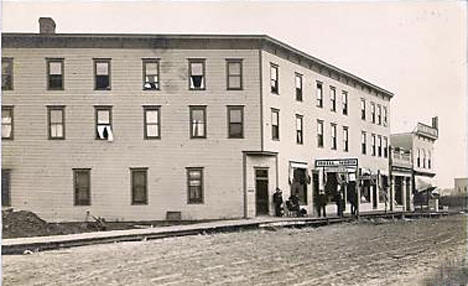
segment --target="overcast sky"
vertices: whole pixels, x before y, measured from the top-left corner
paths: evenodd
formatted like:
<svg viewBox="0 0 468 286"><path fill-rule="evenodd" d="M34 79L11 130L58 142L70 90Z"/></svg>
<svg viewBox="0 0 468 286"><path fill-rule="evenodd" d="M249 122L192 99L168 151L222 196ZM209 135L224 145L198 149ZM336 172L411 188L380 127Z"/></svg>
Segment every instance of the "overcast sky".
<svg viewBox="0 0 468 286"><path fill-rule="evenodd" d="M456 1L366 2L307 1L295 2L218 2L116 1L38 1L32 2L3 0L2 19L2 29L6 32L38 32L38 17L43 16L52 16L57 24L57 33L203 33L238 34L267 34L310 54L355 74L396 94L391 102L391 132L411 132L418 121L429 124L432 116L439 116L440 137L436 145L435 156L437 177L440 187L453 187L453 177L467 177L468 121L466 37L466 1Z"/></svg>

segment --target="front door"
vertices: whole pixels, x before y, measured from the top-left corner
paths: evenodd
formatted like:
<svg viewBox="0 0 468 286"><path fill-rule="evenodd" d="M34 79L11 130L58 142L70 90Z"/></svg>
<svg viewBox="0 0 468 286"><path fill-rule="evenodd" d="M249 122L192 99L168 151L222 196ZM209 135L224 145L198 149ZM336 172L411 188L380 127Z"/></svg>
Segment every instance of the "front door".
<svg viewBox="0 0 468 286"><path fill-rule="evenodd" d="M378 197L378 192L377 188L378 188L377 184L374 184L372 189L373 195L373 207L375 210L378 206L377 202L378 198L377 195Z"/></svg>
<svg viewBox="0 0 468 286"><path fill-rule="evenodd" d="M256 183L256 215L268 215L269 213L269 206L268 183L268 169L256 169L255 171Z"/></svg>

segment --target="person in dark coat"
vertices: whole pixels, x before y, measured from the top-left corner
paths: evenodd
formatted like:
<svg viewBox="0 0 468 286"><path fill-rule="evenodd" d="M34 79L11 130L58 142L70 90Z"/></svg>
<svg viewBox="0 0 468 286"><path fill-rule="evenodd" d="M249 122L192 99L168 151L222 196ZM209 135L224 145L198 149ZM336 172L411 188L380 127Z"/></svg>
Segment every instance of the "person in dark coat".
<svg viewBox="0 0 468 286"><path fill-rule="evenodd" d="M337 209L337 213L339 217L343 217L344 205L342 193L340 189L338 190L337 191L336 196L335 200L336 198Z"/></svg>
<svg viewBox="0 0 468 286"><path fill-rule="evenodd" d="M282 192L280 188L276 188L276 190L273 196L273 201L275 208L275 215L278 217L282 216L282 205L283 203Z"/></svg>
<svg viewBox="0 0 468 286"><path fill-rule="evenodd" d="M326 206L327 200L325 192L321 191L320 191L317 198L317 206L318 216L321 217L323 213L323 217L326 217Z"/></svg>

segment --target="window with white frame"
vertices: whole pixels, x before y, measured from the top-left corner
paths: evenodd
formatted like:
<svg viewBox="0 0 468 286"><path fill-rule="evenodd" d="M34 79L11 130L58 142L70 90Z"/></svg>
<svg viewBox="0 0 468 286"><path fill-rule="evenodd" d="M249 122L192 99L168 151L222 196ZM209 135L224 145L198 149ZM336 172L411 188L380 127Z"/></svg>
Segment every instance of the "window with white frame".
<svg viewBox="0 0 468 286"><path fill-rule="evenodd" d="M144 115L144 138L147 139L160 139L160 127L161 129L160 120L160 107L158 106L145 106L143 107Z"/></svg>
<svg viewBox="0 0 468 286"><path fill-rule="evenodd" d="M348 115L348 93L345 91L343 91L342 94L342 111L343 115Z"/></svg>
<svg viewBox="0 0 468 286"><path fill-rule="evenodd" d="M296 115L296 143L299 144L303 144L303 116L299 115Z"/></svg>
<svg viewBox="0 0 468 286"><path fill-rule="evenodd" d="M330 86L330 99L331 111L336 112L336 88L332 86Z"/></svg>
<svg viewBox="0 0 468 286"><path fill-rule="evenodd" d="M372 151L371 155L374 156L376 156L376 136L377 135L373 134L371 136L371 145Z"/></svg>
<svg viewBox="0 0 468 286"><path fill-rule="evenodd" d="M242 71L242 59L227 59L226 61L227 73L227 89L230 90L240 90L243 88L242 83L243 85Z"/></svg>
<svg viewBox="0 0 468 286"><path fill-rule="evenodd" d="M143 59L143 79L144 77L143 84L143 90L159 90L160 88L159 73L159 59Z"/></svg>
<svg viewBox="0 0 468 286"><path fill-rule="evenodd" d="M272 139L275 140L279 140L279 110L275 109L271 109L271 119L272 135Z"/></svg>
<svg viewBox="0 0 468 286"><path fill-rule="evenodd" d="M374 123L376 122L376 116L375 111L376 113L375 108L375 103L373 102L371 102L371 122Z"/></svg>
<svg viewBox="0 0 468 286"><path fill-rule="evenodd" d="M316 85L316 106L320 108L324 107L323 106L323 84L321 82L317 82Z"/></svg>
<svg viewBox="0 0 468 286"><path fill-rule="evenodd" d="M97 106L95 107L96 119L96 139L98 140L102 140L113 141L114 135L113 137L112 122L112 107L108 106Z"/></svg>
<svg viewBox="0 0 468 286"><path fill-rule="evenodd" d="M203 202L203 168L199 167L188 167L187 169L186 167L187 173L187 181L188 203L191 204L202 204Z"/></svg>
<svg viewBox="0 0 468 286"><path fill-rule="evenodd" d="M65 139L65 107L63 106L48 106L48 135L49 139L53 140L54 139Z"/></svg>
<svg viewBox="0 0 468 286"><path fill-rule="evenodd" d="M382 124L382 109L380 104L378 105L377 106L377 124L380 125Z"/></svg>
<svg viewBox="0 0 468 286"><path fill-rule="evenodd" d="M361 134L361 152L364 156L367 152L367 135L365 131L362 131Z"/></svg>
<svg viewBox="0 0 468 286"><path fill-rule="evenodd" d="M204 90L206 86L205 65L205 60L203 59L189 59L189 89L192 90Z"/></svg>
<svg viewBox="0 0 468 286"><path fill-rule="evenodd" d="M206 130L207 126L206 121L206 106L190 106L190 120L191 138L206 138Z"/></svg>
<svg viewBox="0 0 468 286"><path fill-rule="evenodd" d="M331 148L332 150L336 150L337 148L337 128L336 124L332 123L330 124L331 130Z"/></svg>
<svg viewBox="0 0 468 286"><path fill-rule="evenodd" d="M296 100L298 101L302 101L303 99L303 78L301 74L296 73L295 75L296 93Z"/></svg>
<svg viewBox="0 0 468 286"><path fill-rule="evenodd" d="M317 120L317 146L320 147L324 147L324 122L321 120Z"/></svg>
<svg viewBox="0 0 468 286"><path fill-rule="evenodd" d="M348 152L349 150L349 128L345 126L343 128L343 151Z"/></svg>
<svg viewBox="0 0 468 286"><path fill-rule="evenodd" d="M271 89L271 93L278 94L279 94L279 69L278 65L271 63L270 68L270 79Z"/></svg>

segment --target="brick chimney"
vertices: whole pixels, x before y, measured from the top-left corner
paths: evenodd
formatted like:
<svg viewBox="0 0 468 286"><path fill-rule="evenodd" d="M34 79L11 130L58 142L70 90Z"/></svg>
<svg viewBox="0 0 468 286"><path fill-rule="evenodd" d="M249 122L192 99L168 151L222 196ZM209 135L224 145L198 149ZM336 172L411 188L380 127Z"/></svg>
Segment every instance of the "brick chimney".
<svg viewBox="0 0 468 286"><path fill-rule="evenodd" d="M39 30L40 34L55 34L55 31L56 25L54 21L51 17L40 17L39 20Z"/></svg>
<svg viewBox="0 0 468 286"><path fill-rule="evenodd" d="M434 117L432 117L432 126L433 128L438 130L438 117L436 116Z"/></svg>

